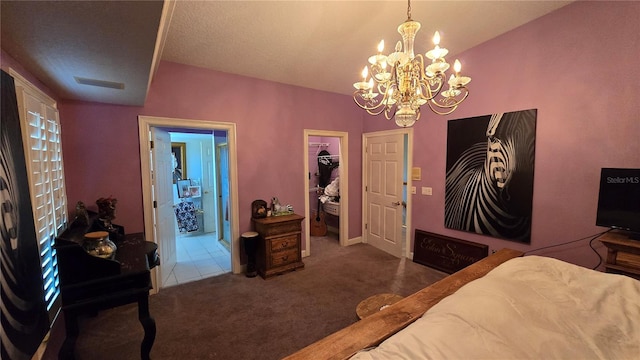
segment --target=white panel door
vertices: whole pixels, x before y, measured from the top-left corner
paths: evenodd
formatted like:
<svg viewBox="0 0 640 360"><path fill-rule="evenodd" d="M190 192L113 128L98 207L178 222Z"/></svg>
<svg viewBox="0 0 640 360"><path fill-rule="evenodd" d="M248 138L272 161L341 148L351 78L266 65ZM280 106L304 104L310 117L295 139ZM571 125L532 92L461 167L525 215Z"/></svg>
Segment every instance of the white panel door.
<svg viewBox="0 0 640 360"><path fill-rule="evenodd" d="M366 178L367 217L366 224L366 239L369 244L398 257L402 257L403 246L402 225L403 208L402 203L403 175L404 139L404 134L393 134L367 137L366 150L367 173Z"/></svg>
<svg viewBox="0 0 640 360"><path fill-rule="evenodd" d="M170 274L176 263L176 243L175 214L173 206L173 179L172 177L173 169L170 134L162 129L151 127L151 138L153 142L153 146L151 150L152 168L152 195L155 202L154 215L154 234L158 247L161 263L158 269L159 274L158 278L161 279L160 289L167 283Z"/></svg>
<svg viewBox="0 0 640 360"><path fill-rule="evenodd" d="M218 238L230 244L231 244L230 204L229 163L229 151L227 142L216 146L216 168L219 205L218 209L220 209L218 223L219 231Z"/></svg>
<svg viewBox="0 0 640 360"><path fill-rule="evenodd" d="M203 171L202 186L202 206L204 213L204 233L216 232L216 217L214 212L215 206L215 201L214 194L215 190L214 185L215 184L214 169L213 137L202 142L202 167Z"/></svg>

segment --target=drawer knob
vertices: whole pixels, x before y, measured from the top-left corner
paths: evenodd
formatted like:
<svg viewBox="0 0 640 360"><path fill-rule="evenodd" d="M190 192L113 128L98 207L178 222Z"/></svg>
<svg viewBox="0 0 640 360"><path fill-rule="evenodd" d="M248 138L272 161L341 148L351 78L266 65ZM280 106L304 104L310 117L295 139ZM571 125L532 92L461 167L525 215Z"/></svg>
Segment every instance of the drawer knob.
<svg viewBox="0 0 640 360"><path fill-rule="evenodd" d="M289 255L285 256L282 257L283 261L287 261L288 260L288 256Z"/></svg>
<svg viewBox="0 0 640 360"><path fill-rule="evenodd" d="M282 242L282 248L286 248L288 246L288 242L284 242L283 244Z"/></svg>

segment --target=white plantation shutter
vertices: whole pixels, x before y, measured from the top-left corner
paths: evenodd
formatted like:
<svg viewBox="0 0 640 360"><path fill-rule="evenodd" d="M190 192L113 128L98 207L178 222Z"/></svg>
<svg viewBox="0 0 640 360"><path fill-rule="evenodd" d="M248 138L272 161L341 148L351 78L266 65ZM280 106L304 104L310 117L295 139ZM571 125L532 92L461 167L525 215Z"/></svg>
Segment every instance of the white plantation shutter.
<svg viewBox="0 0 640 360"><path fill-rule="evenodd" d="M56 252L54 247L56 236L66 228L68 219L60 134L60 125L58 117L58 112L53 101L45 95L40 93L24 80L12 74L16 82L16 89L18 100L28 173L35 227L40 254L44 295L51 323L60 309L59 301L60 287Z"/></svg>

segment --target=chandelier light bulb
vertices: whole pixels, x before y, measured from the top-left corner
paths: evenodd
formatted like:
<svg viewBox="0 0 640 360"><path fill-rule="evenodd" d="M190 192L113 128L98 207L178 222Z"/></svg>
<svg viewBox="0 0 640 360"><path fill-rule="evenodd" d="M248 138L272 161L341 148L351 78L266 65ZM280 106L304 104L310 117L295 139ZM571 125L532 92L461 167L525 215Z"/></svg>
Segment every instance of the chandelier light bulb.
<svg viewBox="0 0 640 360"><path fill-rule="evenodd" d="M439 45L440 41L440 35L438 31L436 31L433 38L433 42L436 46Z"/></svg>
<svg viewBox="0 0 640 360"><path fill-rule="evenodd" d="M377 50L378 48L378 53L380 53L381 54L384 49L384 40L381 40L379 44L378 45Z"/></svg>
<svg viewBox="0 0 640 360"><path fill-rule="evenodd" d="M461 70L461 64L459 60L457 58L454 63L454 71L456 72L456 76Z"/></svg>
<svg viewBox="0 0 640 360"><path fill-rule="evenodd" d="M368 75L368 67L366 66L365 65L361 73L361 74L363 78L363 82L364 82L368 81L366 79Z"/></svg>

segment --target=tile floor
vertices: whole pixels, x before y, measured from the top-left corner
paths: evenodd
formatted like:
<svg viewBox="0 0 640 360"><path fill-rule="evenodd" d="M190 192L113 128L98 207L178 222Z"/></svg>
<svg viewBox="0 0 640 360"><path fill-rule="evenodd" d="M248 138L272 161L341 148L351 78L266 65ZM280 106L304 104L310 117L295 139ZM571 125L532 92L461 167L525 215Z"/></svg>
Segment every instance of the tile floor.
<svg viewBox="0 0 640 360"><path fill-rule="evenodd" d="M217 240L216 232L196 234L176 234L177 262L165 287L181 284L231 272L231 259L229 251Z"/></svg>

